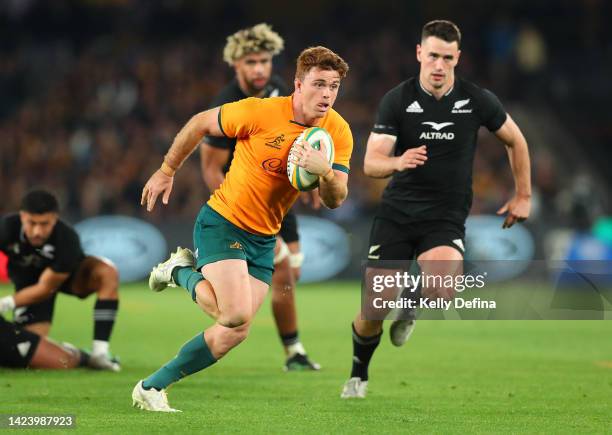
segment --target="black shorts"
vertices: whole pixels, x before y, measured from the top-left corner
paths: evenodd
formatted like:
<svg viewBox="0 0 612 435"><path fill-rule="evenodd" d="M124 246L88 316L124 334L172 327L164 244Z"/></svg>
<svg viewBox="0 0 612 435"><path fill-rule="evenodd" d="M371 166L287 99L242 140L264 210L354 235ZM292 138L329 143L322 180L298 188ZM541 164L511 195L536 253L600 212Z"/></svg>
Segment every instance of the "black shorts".
<svg viewBox="0 0 612 435"><path fill-rule="evenodd" d="M287 244L288 243L299 241L299 237L297 227L297 218L294 212L290 211L286 215L282 221L281 228L279 234Z"/></svg>
<svg viewBox="0 0 612 435"><path fill-rule="evenodd" d="M465 225L441 220L402 224L376 215L371 229L368 253L368 260L403 260L410 261L417 258L422 253L439 246L450 246L458 250L463 256L465 243Z"/></svg>
<svg viewBox="0 0 612 435"><path fill-rule="evenodd" d="M8 322L0 316L0 367L24 368L28 366L40 342L40 336L24 329L12 323Z"/></svg>
<svg viewBox="0 0 612 435"><path fill-rule="evenodd" d="M14 311L14 323L18 325L27 325L42 322L47 322L51 323L53 319L54 309L57 293L54 293L50 298L39 303L17 308ZM57 291L66 294L73 295L71 289L74 273L73 272Z"/></svg>

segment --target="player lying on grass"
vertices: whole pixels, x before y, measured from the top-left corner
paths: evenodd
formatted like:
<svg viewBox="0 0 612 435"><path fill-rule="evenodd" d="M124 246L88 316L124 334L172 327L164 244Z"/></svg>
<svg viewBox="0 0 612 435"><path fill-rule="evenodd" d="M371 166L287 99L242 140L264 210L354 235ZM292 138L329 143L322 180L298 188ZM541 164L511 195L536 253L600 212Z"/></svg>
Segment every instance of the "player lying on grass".
<svg viewBox="0 0 612 435"><path fill-rule="evenodd" d="M7 255L9 276L15 287L17 293L0 299L0 314L14 310L14 322L43 337L48 335L52 322L57 291L83 299L94 293L97 297L94 309L94 339L92 348L91 363L102 369L120 371L120 364L109 355L109 341L114 324L119 302L118 285L119 281L117 269L108 261L94 256L86 256L83 252L78 234L58 216L59 208L56 197L45 190L33 190L23 197L19 213L6 216L0 219L0 250Z"/></svg>
<svg viewBox="0 0 612 435"><path fill-rule="evenodd" d="M100 369L87 352L78 349L68 343L58 344L47 338L39 335L11 322L6 321L0 314L0 367L13 368L54 369L68 369L82 367Z"/></svg>
<svg viewBox="0 0 612 435"><path fill-rule="evenodd" d="M367 144L363 171L368 175L377 178L393 177L383 193L382 201L372 226L369 245L367 274L393 275L400 270L388 268L378 262L416 259L422 273L432 277L462 275L465 237L465 222L472 203L472 170L478 132L482 125L492 132L506 145L516 188L515 195L498 212L507 214L503 229L529 217L531 188L530 179L530 164L527 144L520 130L494 94L454 75L454 70L459 60L461 34L456 25L448 21L438 20L425 24L416 53L420 66L419 76L402 82L383 97L373 129ZM340 395L344 398L366 397L369 363L382 335L382 320L376 320L365 310L357 314L352 325L353 337L352 371ZM395 320L390 327L391 342L399 347L408 339L415 325L414 310L408 310L400 320ZM454 299L454 287L424 286L411 296L416 300L420 297ZM393 289L393 301L401 289Z"/></svg>
<svg viewBox="0 0 612 435"><path fill-rule="evenodd" d="M319 176L319 190L322 203L330 208L338 208L346 198L349 164L353 142L349 125L332 107L336 99L341 81L348 71L348 65L335 53L323 46L305 49L298 58L293 96L262 99L249 98L206 111L194 116L177 135L160 169L153 174L143 189L142 202L151 212L159 196L167 204L171 192L174 174L204 135L235 137L237 142L233 163L223 182L200 212L194 227L195 257L188 249L180 249L152 271L149 283L153 290L160 291L170 285L183 286L202 310L213 317L216 323L187 342L178 352L176 357L146 379L137 383L132 395L134 405L146 410L171 412L164 389L186 376L198 372L213 364L246 339L252 320L262 303L271 281L276 237L283 218L300 193L292 187L286 174L287 157L292 144L305 128L316 125L326 129L335 143L335 158L331 166L324 153L302 143L302 150L296 153L295 162L308 171ZM266 146L266 142L282 135L287 139L277 147Z"/></svg>
<svg viewBox="0 0 612 435"><path fill-rule="evenodd" d="M248 97L258 97L263 98L288 95L287 86L280 77L272 74L272 58L283 49L283 39L266 24L262 23L239 31L228 37L224 52L224 60L235 70L235 79L225 86L213 100L211 107L217 107L227 103L241 100ZM298 335L297 314L295 302L295 284L299 277L303 256L300 247L296 215L290 210L283 219L277 241L271 287L272 291L271 299L272 311L279 335L286 353L285 370L318 370L320 366L309 359ZM237 142L236 138L207 136L200 145L200 150L203 179L210 192L214 192L222 183L232 161ZM268 142L271 146L286 139L281 136Z"/></svg>

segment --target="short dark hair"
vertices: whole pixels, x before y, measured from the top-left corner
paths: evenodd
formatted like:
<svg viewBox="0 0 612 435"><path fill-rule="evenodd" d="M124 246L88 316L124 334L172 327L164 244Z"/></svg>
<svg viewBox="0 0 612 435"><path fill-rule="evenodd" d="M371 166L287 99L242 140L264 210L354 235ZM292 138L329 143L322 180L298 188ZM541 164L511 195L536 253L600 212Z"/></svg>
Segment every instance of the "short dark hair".
<svg viewBox="0 0 612 435"><path fill-rule="evenodd" d="M59 212L59 207L57 199L53 194L45 190L40 189L30 191L22 198L20 210L23 211L34 214L42 214L52 212Z"/></svg>
<svg viewBox="0 0 612 435"><path fill-rule="evenodd" d="M423 26L421 37L422 41L431 36L441 39L447 42L457 42L459 47L461 43L461 32L456 24L447 20L434 20L427 23Z"/></svg>

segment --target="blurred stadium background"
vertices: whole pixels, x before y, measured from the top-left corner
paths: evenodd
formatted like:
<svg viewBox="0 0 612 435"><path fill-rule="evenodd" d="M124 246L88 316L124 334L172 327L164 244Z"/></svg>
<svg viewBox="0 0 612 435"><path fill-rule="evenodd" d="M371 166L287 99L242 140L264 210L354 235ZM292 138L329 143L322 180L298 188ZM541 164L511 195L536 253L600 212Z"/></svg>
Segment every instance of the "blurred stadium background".
<svg viewBox="0 0 612 435"><path fill-rule="evenodd" d="M207 107L215 93L233 77L233 71L221 61L225 36L244 26L267 21L286 39L286 50L275 58L275 71L290 84L296 56L306 45L325 44L340 53L352 67L335 108L350 122L355 136L349 200L340 210L317 214L340 224L348 233L350 258L340 277L357 277L372 215L386 181L367 179L361 170L366 141L380 97L393 85L418 72L414 49L423 22L433 18L450 18L459 24L464 36L458 73L494 91L525 132L532 152L534 209L527 226L536 243L535 258L544 259L567 252L575 234L587 235L593 256L608 258L612 240L610 219L612 175L610 170L612 133L608 107L612 88L612 47L606 31L612 4L600 0L463 2L441 1L393 2L313 0L301 6L279 1L176 1L150 2L142 0L6 0L0 3L0 179L3 195L0 214L16 210L21 195L34 185L48 187L60 195L65 218L73 223L98 215L124 215L144 219L159 228L170 246L191 244L192 220L209 194L201 180L198 155L192 156L177 177L170 205L148 215L139 207L140 190L149 174L157 167L172 138L191 115ZM513 184L505 150L492 135L483 132L475 164L474 181L475 198L472 214L493 214L511 195ZM301 206L300 213L313 214Z"/></svg>
<svg viewBox="0 0 612 435"><path fill-rule="evenodd" d="M350 321L359 304L357 280L371 221L385 182L366 178L361 171L365 145L380 98L390 87L419 72L414 53L423 23L433 18L448 18L459 24L464 36L458 73L496 93L524 131L530 145L533 170L533 213L520 234L503 232L489 218L511 195L513 184L504 147L483 131L475 164L473 215L480 215L468 234L489 258L548 259L553 258L612 259L612 195L610 98L612 94L612 41L609 37L612 3L604 0L392 1L382 0L239 1L177 0L1 0L0 9L0 214L16 211L22 194L36 185L52 189L60 196L64 217L87 233L86 245L143 258L131 280L174 245L191 246L192 221L209 194L201 179L198 155L191 156L177 176L170 204L148 215L139 206L141 188L181 126L195 113L206 108L217 91L234 76L221 57L226 36L245 26L267 21L285 38L286 50L275 58L275 71L291 84L295 58L304 47L323 43L344 56L351 68L335 108L351 123L355 140L348 202L339 210L314 212L298 204L303 219L323 218L329 223L322 238L319 221L302 237L317 279L332 277L349 281L298 285L301 337L324 368L315 378L303 373L281 379L282 356L268 303L264 305L249 340L224 362L176 387L171 400L186 413L166 418L135 413L129 406L129 392L135 381L171 357L180 343L202 324L202 317L177 290L153 297L142 282L122 286L122 303L112 348L122 359L123 373L48 373L0 371L0 412L78 413L80 428L91 433L208 431L214 433L245 431L272 433L391 432L610 432L610 322L487 322L423 322L406 350L382 345L373 364L372 400L350 404L337 399L350 362ZM52 336L81 345L90 339L91 301L60 296ZM120 221L82 221L109 215L124 216ZM13 289L5 283L0 292L8 295Z"/></svg>

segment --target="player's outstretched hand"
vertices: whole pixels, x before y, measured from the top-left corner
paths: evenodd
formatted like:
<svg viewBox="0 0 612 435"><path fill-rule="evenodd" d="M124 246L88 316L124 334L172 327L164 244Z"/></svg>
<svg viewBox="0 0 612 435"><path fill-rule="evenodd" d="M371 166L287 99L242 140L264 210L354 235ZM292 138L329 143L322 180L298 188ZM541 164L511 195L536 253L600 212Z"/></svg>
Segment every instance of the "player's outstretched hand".
<svg viewBox="0 0 612 435"><path fill-rule="evenodd" d="M165 174L158 169L148 180L143 189L141 200L141 205L146 205L146 208L149 212L153 210L157 199L160 194L162 194L162 204L167 205L173 185L173 178Z"/></svg>
<svg viewBox="0 0 612 435"><path fill-rule="evenodd" d="M530 201L530 197L516 195L502 207L497 212L498 216L507 213L507 215L501 228L509 228L517 222L521 222L525 220L529 217L531 204Z"/></svg>
<svg viewBox="0 0 612 435"><path fill-rule="evenodd" d="M413 169L418 166L422 166L427 160L427 150L425 144L417 148L412 148L405 151L402 155L397 158L395 170L398 171L403 171L409 169Z"/></svg>
<svg viewBox="0 0 612 435"><path fill-rule="evenodd" d="M294 151L293 156L294 163L305 169L312 174L317 175L325 175L330 169L330 164L327 159L325 146L321 141L321 149L319 150L312 148L308 142L302 140L298 144Z"/></svg>

